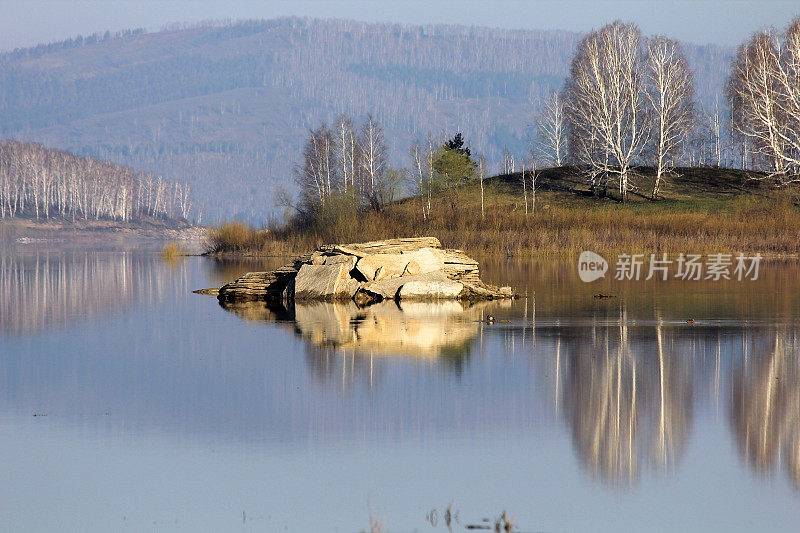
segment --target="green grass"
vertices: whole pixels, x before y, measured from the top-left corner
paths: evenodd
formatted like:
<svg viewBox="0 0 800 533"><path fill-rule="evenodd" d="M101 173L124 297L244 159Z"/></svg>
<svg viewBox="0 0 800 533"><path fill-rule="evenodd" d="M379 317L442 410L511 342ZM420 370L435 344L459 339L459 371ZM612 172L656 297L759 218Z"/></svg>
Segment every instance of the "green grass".
<svg viewBox="0 0 800 533"><path fill-rule="evenodd" d="M471 183L450 194L433 199L429 219L422 218L422 197L411 197L389 204L381 213L365 212L359 216L327 217L324 224L289 224L260 234L248 244L242 244L242 239L219 239L209 251L272 255L305 252L325 243L362 241L394 237L431 235L439 238L444 246L463 249L471 253L514 256L573 256L583 251L644 253L679 252L759 252L767 256L797 256L800 251L800 213L797 188L776 189L767 180L756 180L742 171L723 169L679 169L680 176L670 179L661 191L665 199L653 201L648 198L652 180L652 169L639 169L632 181L639 191L629 195L630 202L623 204L612 197L598 198L590 195L586 183L575 169L562 167L541 171L537 179L536 208L525 214L522 186L519 174L495 177L485 181L485 215L481 217L479 184Z"/></svg>

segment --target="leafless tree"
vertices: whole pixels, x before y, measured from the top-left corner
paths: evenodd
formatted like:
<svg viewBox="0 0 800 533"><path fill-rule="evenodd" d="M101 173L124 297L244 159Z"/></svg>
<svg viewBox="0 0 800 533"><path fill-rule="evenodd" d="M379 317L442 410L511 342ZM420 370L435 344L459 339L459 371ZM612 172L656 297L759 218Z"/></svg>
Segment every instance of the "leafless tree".
<svg viewBox="0 0 800 533"><path fill-rule="evenodd" d="M482 154L478 159L478 175L480 187L481 199L481 219L485 218L484 201L484 178L485 180L486 163L485 158Z"/></svg>
<svg viewBox="0 0 800 533"><path fill-rule="evenodd" d="M627 200L630 169L645 147L648 136L648 132L642 103L645 97L641 72L641 31L634 25L617 21L587 35L579 44L571 66L565 89L565 109L572 132L570 139L572 154L578 161L587 165L592 169L592 175L617 175L620 197L623 202Z"/></svg>
<svg viewBox="0 0 800 533"><path fill-rule="evenodd" d="M350 118L343 114L336 119L336 154L338 163L341 188L344 190L354 186L356 155L356 142L353 124Z"/></svg>
<svg viewBox="0 0 800 533"><path fill-rule="evenodd" d="M728 83L728 97L730 102L733 129L738 133L751 141L752 150L768 162L771 173L781 184L800 179L800 18L796 18L783 34L773 30L758 32L739 48Z"/></svg>
<svg viewBox="0 0 800 533"><path fill-rule="evenodd" d="M521 180L523 188L524 204L525 214L528 215L528 200L527 187L526 172L524 159L521 166Z"/></svg>
<svg viewBox="0 0 800 533"><path fill-rule="evenodd" d="M433 174L434 144L432 136L428 135L427 141L414 141L409 150L412 161L412 168L411 173L414 177L415 183L415 188L421 202L423 219L427 219L430 215Z"/></svg>
<svg viewBox="0 0 800 533"><path fill-rule="evenodd" d="M515 159L507 147L505 147L502 156L502 174L507 175L512 175L515 171Z"/></svg>
<svg viewBox="0 0 800 533"><path fill-rule="evenodd" d="M537 143L536 147L546 163L552 166L563 166L567 153L567 146L566 123L562 98L558 92L553 92L545 100L541 110L536 119Z"/></svg>
<svg viewBox="0 0 800 533"><path fill-rule="evenodd" d="M647 41L647 57L645 62L646 96L652 113L653 155L656 171L651 197L656 199L666 176L672 171L671 159L675 156L678 149L685 140L692 126L693 120L693 76L679 43L665 37L655 37Z"/></svg>
<svg viewBox="0 0 800 533"><path fill-rule="evenodd" d="M308 208L315 205L324 205L325 201L330 195L337 180L337 169L334 161L335 155L335 140L333 134L323 123L319 128L310 131L302 155L302 163L295 168L295 176L302 197L301 204Z"/></svg>
<svg viewBox="0 0 800 533"><path fill-rule="evenodd" d="M379 123L369 114L363 124L358 138L359 168L360 188L367 203L376 211L381 209L385 199L387 183L387 150L383 130Z"/></svg>
<svg viewBox="0 0 800 533"><path fill-rule="evenodd" d="M536 160L533 156L531 159L530 181L531 193L531 212L535 214L536 196L536 181L537 175Z"/></svg>

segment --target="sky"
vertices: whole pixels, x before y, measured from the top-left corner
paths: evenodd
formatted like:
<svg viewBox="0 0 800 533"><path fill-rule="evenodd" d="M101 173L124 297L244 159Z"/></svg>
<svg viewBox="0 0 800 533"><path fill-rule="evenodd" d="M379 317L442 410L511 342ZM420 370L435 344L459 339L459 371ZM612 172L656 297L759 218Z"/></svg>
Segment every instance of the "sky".
<svg viewBox="0 0 800 533"><path fill-rule="evenodd" d="M663 34L686 41L730 45L738 44L754 31L771 26L784 27L794 17L800 15L800 2L779 0L637 0L527 0L425 0L350 0L226 0L0 0L0 49L14 49L91 33L143 27L152 31L161 29L168 24L226 19L270 18L289 15L394 22L413 24L444 23L524 29L561 29L585 31L616 19L636 22L646 34Z"/></svg>

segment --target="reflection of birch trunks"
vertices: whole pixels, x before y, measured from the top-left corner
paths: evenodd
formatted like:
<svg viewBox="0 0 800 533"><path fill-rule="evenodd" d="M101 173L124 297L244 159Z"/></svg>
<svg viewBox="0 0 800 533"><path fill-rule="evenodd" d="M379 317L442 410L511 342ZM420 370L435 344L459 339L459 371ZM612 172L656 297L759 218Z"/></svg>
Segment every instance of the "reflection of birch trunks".
<svg viewBox="0 0 800 533"><path fill-rule="evenodd" d="M798 353L799 344L795 335L778 329L770 346L756 350L751 357L744 358L734 373L732 388L730 416L738 449L754 469L761 472L773 472L783 462L793 483L800 489L800 357Z"/></svg>
<svg viewBox="0 0 800 533"><path fill-rule="evenodd" d="M99 254L90 252L76 253L66 256L60 253L41 252L33 254L22 254L11 256L0 255L0 336L37 333L51 326L67 324L79 317L95 316L132 303L137 296L150 295L157 297L165 293L170 279L175 280L176 272L164 270L156 258L136 255L124 252L112 254ZM142 286L147 286L150 290L142 291Z"/></svg>
<svg viewBox="0 0 800 533"><path fill-rule="evenodd" d="M589 469L605 481L615 484L631 483L639 474L643 463L648 460L657 469L667 469L674 465L685 444L692 404L690 374L682 363L685 359L670 352L668 338L659 319L655 331L656 355L652 354L652 343L630 338L626 315L623 309L618 327L593 328L591 345L575 346L568 338L559 343L558 366L564 364L568 369L563 392L566 417L569 421L578 455ZM566 362L562 364L561 345L566 347Z"/></svg>

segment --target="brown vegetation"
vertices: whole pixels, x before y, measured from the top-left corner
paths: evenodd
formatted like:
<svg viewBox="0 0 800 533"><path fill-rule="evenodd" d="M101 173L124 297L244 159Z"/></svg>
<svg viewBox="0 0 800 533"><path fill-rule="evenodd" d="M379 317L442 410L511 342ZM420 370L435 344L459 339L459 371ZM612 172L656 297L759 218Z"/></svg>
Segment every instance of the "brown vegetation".
<svg viewBox="0 0 800 533"><path fill-rule="evenodd" d="M278 255L304 252L324 244L431 235L438 237L444 247L463 249L472 254L494 254L514 256L571 256L587 249L602 252L656 253L663 252L758 252L770 256L794 256L800 253L800 209L796 206L797 195L794 189L771 190L766 181L748 181L748 175L740 171L712 169L677 169L681 175L671 180L663 190L670 200L653 201L633 193L627 205L610 198L593 198L584 181L573 168L563 167L540 172L537 178L538 195L535 211L525 215L519 176L499 176L485 181L485 217L481 217L479 184L471 183L460 188L457 203L445 198L433 198L430 213L426 219L421 216L426 198L414 197L389 204L380 212L346 210L342 216L330 213L321 221L292 222L269 230L257 231L239 223L224 225L212 231L208 251L215 254ZM652 189L653 169L636 169L632 184L646 193Z"/></svg>

